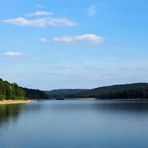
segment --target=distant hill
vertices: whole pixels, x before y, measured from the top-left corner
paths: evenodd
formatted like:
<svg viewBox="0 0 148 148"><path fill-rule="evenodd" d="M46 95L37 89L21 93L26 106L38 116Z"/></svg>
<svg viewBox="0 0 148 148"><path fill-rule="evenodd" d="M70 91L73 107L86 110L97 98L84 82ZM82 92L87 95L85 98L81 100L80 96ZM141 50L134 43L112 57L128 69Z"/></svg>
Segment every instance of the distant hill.
<svg viewBox="0 0 148 148"><path fill-rule="evenodd" d="M135 83L133 84L129 84L117 85L102 87L97 88L86 91L81 92L77 94L75 94L75 97L94 97L104 99L133 99L148 98L148 83Z"/></svg>
<svg viewBox="0 0 148 148"><path fill-rule="evenodd" d="M16 83L10 83L1 79L0 80L0 100L5 100L12 99L10 100L25 99L44 99L63 98L92 98L94 97L100 99L148 99L148 83L136 83L130 84L116 85L110 86L100 87L93 89L61 89L57 90L45 91L35 89L31 89L19 87Z"/></svg>
<svg viewBox="0 0 148 148"><path fill-rule="evenodd" d="M148 99L148 83L136 83L132 84L129 84L117 85L101 87L93 89L69 89L55 90L46 92L49 98L85 98L94 97L100 99L139 99L143 98Z"/></svg>
<svg viewBox="0 0 148 148"><path fill-rule="evenodd" d="M34 99L48 99L49 98L47 94L43 91L41 90L35 89L21 88L23 89L25 93L27 98Z"/></svg>
<svg viewBox="0 0 148 148"><path fill-rule="evenodd" d="M72 98L76 95L74 94L77 94L84 91L88 91L88 89L61 89L57 90L45 91L45 92L48 96L50 98Z"/></svg>

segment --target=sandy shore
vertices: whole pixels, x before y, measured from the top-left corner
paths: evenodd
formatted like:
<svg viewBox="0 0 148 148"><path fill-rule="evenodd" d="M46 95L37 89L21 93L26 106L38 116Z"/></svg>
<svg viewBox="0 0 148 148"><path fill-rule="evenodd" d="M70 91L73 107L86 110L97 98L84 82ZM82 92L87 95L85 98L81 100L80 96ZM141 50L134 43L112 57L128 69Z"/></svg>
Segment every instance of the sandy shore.
<svg viewBox="0 0 148 148"><path fill-rule="evenodd" d="M96 100L96 98L80 98L80 100Z"/></svg>
<svg viewBox="0 0 148 148"><path fill-rule="evenodd" d="M0 105L3 104L24 104L34 102L33 100L2 100L4 101L0 101Z"/></svg>

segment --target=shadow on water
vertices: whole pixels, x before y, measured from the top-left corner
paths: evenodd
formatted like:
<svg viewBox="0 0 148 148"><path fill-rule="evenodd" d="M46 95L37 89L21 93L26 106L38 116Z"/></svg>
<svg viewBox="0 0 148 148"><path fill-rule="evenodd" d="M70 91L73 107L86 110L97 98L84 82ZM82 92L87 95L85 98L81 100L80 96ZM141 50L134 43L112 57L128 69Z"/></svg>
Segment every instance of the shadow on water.
<svg viewBox="0 0 148 148"><path fill-rule="evenodd" d="M11 122L11 121L16 122L16 121L21 113L24 107L24 106L23 104L19 105L21 104L17 104L15 105L0 105L0 128L3 126L5 126Z"/></svg>
<svg viewBox="0 0 148 148"><path fill-rule="evenodd" d="M39 104L40 108L45 109L49 109L49 108L53 109L70 110L68 109L73 110L73 109L77 111L78 110L84 110L89 108L96 111L96 110L101 111L101 110L105 111L114 112L114 111L119 112L136 112L147 112L148 114L148 101L146 100L139 100L141 101L133 100L103 100L89 101L75 100L67 101L63 100L65 101L46 101L42 104L43 105ZM36 106L37 108L37 103Z"/></svg>
<svg viewBox="0 0 148 148"><path fill-rule="evenodd" d="M46 102L46 104L42 104L43 110L57 111L57 113L60 109L60 113L59 114L74 112L79 114L81 113L85 113L85 115L92 113L92 115L98 115L98 118L100 118L103 114L104 118L110 116L120 120L121 116L124 118L128 117L132 119L141 119L146 117L147 119L148 115L148 101L142 100L139 101L135 100L129 101L131 100L123 100L125 101L119 100L104 100L88 101L84 101L78 100L80 101L60 101Z"/></svg>
<svg viewBox="0 0 148 148"><path fill-rule="evenodd" d="M93 107L95 107L99 110L107 111L111 112L115 112L113 111L120 113L128 113L126 112L131 113L135 112L142 113L148 113L148 101L121 101L117 100L119 101L111 101L103 103L93 105L95 106Z"/></svg>

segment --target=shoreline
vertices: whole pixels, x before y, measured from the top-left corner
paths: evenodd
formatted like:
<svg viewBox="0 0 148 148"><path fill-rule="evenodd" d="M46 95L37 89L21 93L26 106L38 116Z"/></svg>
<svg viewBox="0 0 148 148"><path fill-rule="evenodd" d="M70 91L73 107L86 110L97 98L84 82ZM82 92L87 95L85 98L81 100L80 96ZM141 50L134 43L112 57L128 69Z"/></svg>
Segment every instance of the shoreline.
<svg viewBox="0 0 148 148"><path fill-rule="evenodd" d="M0 105L13 104L26 104L34 102L33 100L2 100L4 101L0 101Z"/></svg>
<svg viewBox="0 0 148 148"><path fill-rule="evenodd" d="M96 100L96 98L80 98L80 100Z"/></svg>

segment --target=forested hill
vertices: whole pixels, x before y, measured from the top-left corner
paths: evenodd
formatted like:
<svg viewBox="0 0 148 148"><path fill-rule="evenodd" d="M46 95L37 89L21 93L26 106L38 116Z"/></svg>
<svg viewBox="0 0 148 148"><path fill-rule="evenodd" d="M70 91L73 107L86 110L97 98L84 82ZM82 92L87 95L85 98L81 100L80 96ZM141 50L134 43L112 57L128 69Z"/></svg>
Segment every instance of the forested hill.
<svg viewBox="0 0 148 148"><path fill-rule="evenodd" d="M23 99L21 100L28 99L46 99L49 97L45 94L46 93L40 90L30 89L20 87L15 83L10 83L7 81L3 81L1 78L0 81L0 100L19 100Z"/></svg>
<svg viewBox="0 0 148 148"><path fill-rule="evenodd" d="M102 87L97 88L86 91L81 92L77 94L75 94L75 97L94 97L104 99L139 99L143 98L148 99L148 83L136 83L132 84L129 84L117 85Z"/></svg>
<svg viewBox="0 0 148 148"><path fill-rule="evenodd" d="M72 98L77 94L84 91L87 91L89 89L56 89L58 90L45 91L45 92L48 96L50 98Z"/></svg>
<svg viewBox="0 0 148 148"><path fill-rule="evenodd" d="M48 99L49 97L45 92L37 89L34 89L22 88L25 92L27 98L34 99Z"/></svg>
<svg viewBox="0 0 148 148"><path fill-rule="evenodd" d="M94 97L100 99L142 99L140 98L148 99L148 83L136 83L132 84L116 85L111 86L101 87L93 89L85 90L82 89L78 90L69 90L71 89L49 91L48 93L46 92L47 93L49 98L89 98Z"/></svg>
<svg viewBox="0 0 148 148"><path fill-rule="evenodd" d="M3 81L1 78L0 81L0 100L11 100L11 99L13 100L20 99L18 100L22 99L26 99L26 95L24 90L21 88L15 83L10 83L6 81Z"/></svg>
<svg viewBox="0 0 148 148"><path fill-rule="evenodd" d="M140 98L148 99L148 83L137 83L131 84L117 85L102 87L97 88L93 89L64 89L48 91L44 91L33 89L24 88L20 87L15 83L10 83L7 81L3 81L1 78L0 80L0 100L11 100L30 99L40 99L67 98L85 98L94 97L100 99L142 99Z"/></svg>

